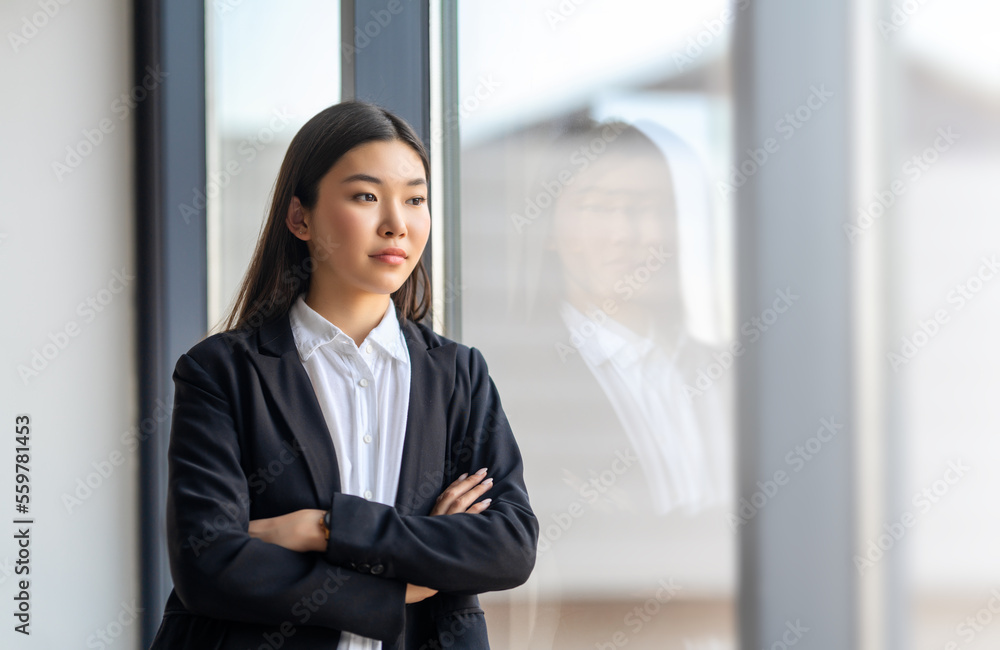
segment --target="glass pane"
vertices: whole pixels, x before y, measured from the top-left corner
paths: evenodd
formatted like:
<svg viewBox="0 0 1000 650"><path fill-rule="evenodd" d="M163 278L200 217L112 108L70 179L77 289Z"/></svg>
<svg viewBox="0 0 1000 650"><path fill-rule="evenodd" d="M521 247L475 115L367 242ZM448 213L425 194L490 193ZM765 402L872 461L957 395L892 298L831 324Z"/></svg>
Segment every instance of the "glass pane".
<svg viewBox="0 0 1000 650"><path fill-rule="evenodd" d="M194 191L192 207L201 211L208 202L209 258L209 325L213 327L229 308L246 269L270 204L271 192L288 145L302 124L322 109L340 101L340 3L327 0L293 0L277 3L260 0L243 0L239 2L206 2L207 94L208 101L209 181L203 192Z"/></svg>
<svg viewBox="0 0 1000 650"><path fill-rule="evenodd" d="M1000 522L995 499L1000 490L1000 439L997 435L1000 350L996 337L1000 316L1000 219L1000 110L1000 43L995 35L1000 23L1000 5L990 0L964 0L945 3L884 3L880 30L891 57L894 93L890 98L887 182L878 196L870 197L855 218L859 237L881 228L888 234L894 310L886 346L887 375L896 394L897 448L892 455L903 469L897 502L891 504L883 534L862 549L867 560L903 563L908 627L902 646L919 650L1000 648L1000 554Z"/></svg>
<svg viewBox="0 0 1000 650"><path fill-rule="evenodd" d="M643 0L547 3L519 0L513 3L463 2L459 5L459 113L461 137L462 335L485 353L523 454L530 497L542 528L537 566L526 586L482 597L497 648L735 648L737 520L735 516L732 423L732 345L752 343L752 332L737 332L733 320L731 205L723 181L731 176L729 39L738 4Z"/></svg>

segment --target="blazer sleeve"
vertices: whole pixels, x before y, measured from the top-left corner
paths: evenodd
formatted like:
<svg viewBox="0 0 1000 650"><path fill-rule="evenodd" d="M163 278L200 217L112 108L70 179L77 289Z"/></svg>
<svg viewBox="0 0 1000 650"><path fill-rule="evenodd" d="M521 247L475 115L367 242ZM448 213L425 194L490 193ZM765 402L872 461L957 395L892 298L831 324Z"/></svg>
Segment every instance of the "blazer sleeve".
<svg viewBox="0 0 1000 650"><path fill-rule="evenodd" d="M534 566L539 527L531 508L523 478L522 458L482 354L475 348L469 348L466 372L456 372L456 389L449 407L449 426L454 428L450 462L444 474L451 477L486 466L495 484L485 495L493 500L482 514L458 514L442 516L401 515L397 509L344 493L333 494L331 505L331 534L325 554L331 565L359 567L389 577L443 591L471 594L513 588L525 582Z"/></svg>
<svg viewBox="0 0 1000 650"><path fill-rule="evenodd" d="M403 632L406 584L331 565L317 553L299 553L249 536L249 494L246 476L241 467L238 438L226 393L191 355L181 355L173 374L175 393L168 456L167 532L170 566L176 593L185 606L194 613L211 617L260 624L306 624L332 628L391 642Z"/></svg>

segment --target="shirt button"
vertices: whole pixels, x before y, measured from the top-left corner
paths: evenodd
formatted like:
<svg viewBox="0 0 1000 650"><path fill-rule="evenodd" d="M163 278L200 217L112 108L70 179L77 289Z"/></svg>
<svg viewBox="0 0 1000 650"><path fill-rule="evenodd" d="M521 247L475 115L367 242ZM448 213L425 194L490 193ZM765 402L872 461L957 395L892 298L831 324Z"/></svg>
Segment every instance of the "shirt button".
<svg viewBox="0 0 1000 650"><path fill-rule="evenodd" d="M372 491L368 490L366 490L363 495L365 499L372 499L373 495Z"/></svg>
<svg viewBox="0 0 1000 650"><path fill-rule="evenodd" d="M373 350L373 346L369 343L366 347L365 349L367 353L371 353Z"/></svg>
<svg viewBox="0 0 1000 650"><path fill-rule="evenodd" d="M371 443L372 441L372 436L367 434L363 437L364 442L367 443Z"/></svg>
<svg viewBox="0 0 1000 650"><path fill-rule="evenodd" d="M366 378L362 378L358 382L360 386L365 387L368 385L368 381Z"/></svg>

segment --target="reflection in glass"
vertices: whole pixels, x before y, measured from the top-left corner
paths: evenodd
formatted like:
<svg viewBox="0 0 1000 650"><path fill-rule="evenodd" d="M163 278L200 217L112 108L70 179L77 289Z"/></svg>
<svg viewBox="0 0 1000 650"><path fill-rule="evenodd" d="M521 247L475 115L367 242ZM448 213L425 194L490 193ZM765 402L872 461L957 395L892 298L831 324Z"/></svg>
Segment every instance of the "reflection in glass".
<svg viewBox="0 0 1000 650"><path fill-rule="evenodd" d="M459 51L461 123L461 267L462 332L486 354L524 458L525 478L541 528L536 568L527 585L507 593L482 595L495 647L543 649L616 648L735 649L736 553L732 409L730 206L714 187L730 164L726 36L681 66L674 55L725 6L630 1L581 5L565 22L512 21L485 2L460 5ZM659 25L659 35L644 38L647 23ZM491 79L490 92L481 92L481 79Z"/></svg>
<svg viewBox="0 0 1000 650"><path fill-rule="evenodd" d="M678 213L682 208L689 219L704 222L708 216L706 180L695 155L674 133L647 121L642 129L618 121L605 124L585 123L562 135L553 145L528 202L540 207L533 219L514 219L525 235L529 257L538 259L538 276L524 278L527 287L545 287L527 307L536 319L559 319L566 330L553 346L560 362L578 378L577 356L596 383L593 399L606 401L615 413L624 436L618 445L635 453L647 490L629 496L629 509L665 514L680 506L690 513L727 502L732 490L729 444L725 419L728 408L722 390L696 389L698 370L712 362L711 349L693 338L687 326L681 290L678 239ZM588 476L576 474L565 476L578 490L585 490ZM535 319L532 326L545 327Z"/></svg>

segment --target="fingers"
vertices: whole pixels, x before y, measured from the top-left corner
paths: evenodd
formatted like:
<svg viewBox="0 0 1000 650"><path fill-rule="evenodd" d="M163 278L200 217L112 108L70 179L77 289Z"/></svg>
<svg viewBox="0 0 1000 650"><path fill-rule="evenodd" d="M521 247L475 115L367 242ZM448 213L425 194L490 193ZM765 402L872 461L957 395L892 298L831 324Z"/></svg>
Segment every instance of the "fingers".
<svg viewBox="0 0 1000 650"><path fill-rule="evenodd" d="M405 602L408 604L419 602L428 598L436 594L436 590L408 583L406 587Z"/></svg>
<svg viewBox="0 0 1000 650"><path fill-rule="evenodd" d="M470 475L463 474L447 488L438 498L431 515L464 513L469 512L476 513L481 512L489 506L489 501L476 503L479 498L493 486L493 478L485 478L488 468L483 468L474 474Z"/></svg>
<svg viewBox="0 0 1000 650"><path fill-rule="evenodd" d="M482 501L475 503L468 508L466 512L470 514L477 514L482 512L486 510L489 506L492 500L488 498Z"/></svg>

